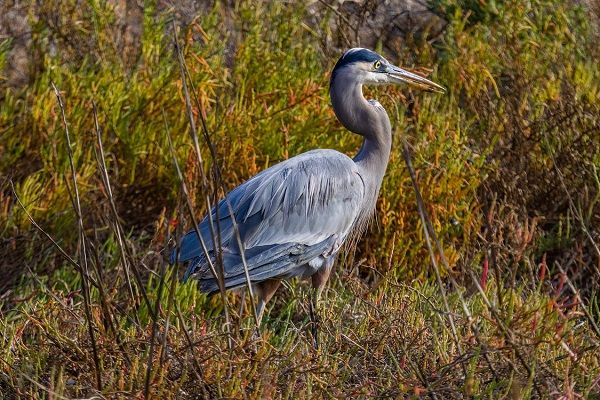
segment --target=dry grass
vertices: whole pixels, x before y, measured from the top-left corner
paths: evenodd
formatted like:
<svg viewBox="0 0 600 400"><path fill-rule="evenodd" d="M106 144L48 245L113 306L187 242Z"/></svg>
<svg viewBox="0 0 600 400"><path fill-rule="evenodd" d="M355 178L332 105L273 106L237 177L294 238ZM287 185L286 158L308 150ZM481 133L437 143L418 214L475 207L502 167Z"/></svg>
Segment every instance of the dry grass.
<svg viewBox="0 0 600 400"><path fill-rule="evenodd" d="M398 58L403 66L421 65L432 69L432 78L448 87L447 96L423 95L406 88L368 91L382 101L392 116L397 136L378 208L378 220L355 251L342 255L321 307L321 349L313 350L308 319L308 291L302 282L291 282L280 290L265 319L260 338L256 338L249 299L234 292L209 298L179 281L180 267L167 265L163 252L223 193L270 164L315 147L336 148L351 154L360 142L337 124L327 101L327 79L337 50L323 47L331 33L328 23L305 25L305 10L280 3L240 2L233 8L217 4L174 30L173 11L149 5L140 16L144 33L114 23L124 11L107 2L42 2L28 9L33 59L27 84L17 89L0 74L0 229L2 236L0 250L0 392L4 398L414 398L592 398L600 396L600 306L597 289L600 276L600 87L594 34L583 11L561 1L507 2L503 4L451 0L431 2L436 12L449 20L443 35L431 45L425 36L408 37ZM403 158L404 142L410 151L426 217L419 213L411 176ZM11 42L0 42L0 67L6 67ZM337 15L325 6L323 22ZM172 45L177 31L181 59Z"/></svg>

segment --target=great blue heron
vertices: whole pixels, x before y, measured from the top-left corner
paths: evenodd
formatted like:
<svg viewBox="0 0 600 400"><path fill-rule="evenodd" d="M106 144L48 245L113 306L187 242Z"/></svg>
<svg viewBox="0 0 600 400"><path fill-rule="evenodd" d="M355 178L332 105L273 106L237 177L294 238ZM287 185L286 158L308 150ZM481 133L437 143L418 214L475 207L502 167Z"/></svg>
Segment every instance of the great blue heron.
<svg viewBox="0 0 600 400"><path fill-rule="evenodd" d="M330 79L330 93L333 109L340 122L349 130L364 137L361 149L354 158L331 149L317 149L296 156L266 169L228 193L198 226L210 260L216 263L217 246L213 241L211 233L211 217L213 228L219 225L225 288L230 289L247 285L243 256L249 276L257 295L256 313L260 324L266 303L271 299L282 280L295 277L306 278L311 277L314 289L313 306L315 306L330 275L335 258L344 242L353 234L359 235L364 229L374 212L376 201L389 158L392 140L391 124L385 109L376 100L365 100L362 91L362 85L411 83L428 90L443 91L443 87L420 76L396 67L375 52L362 48L354 48L345 52L335 65ZM202 291L211 293L219 290L218 281L213 275L195 229L184 236L180 245L178 260L182 262L191 261L184 278L194 275L198 280ZM233 217L237 223L239 238L235 231Z"/></svg>

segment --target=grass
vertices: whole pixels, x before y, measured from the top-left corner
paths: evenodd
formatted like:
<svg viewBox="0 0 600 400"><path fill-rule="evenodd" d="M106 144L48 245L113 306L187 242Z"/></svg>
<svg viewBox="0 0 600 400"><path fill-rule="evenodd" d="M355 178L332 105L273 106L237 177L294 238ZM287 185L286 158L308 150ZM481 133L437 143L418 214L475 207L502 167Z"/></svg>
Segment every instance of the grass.
<svg viewBox="0 0 600 400"><path fill-rule="evenodd" d="M0 393L7 398L226 398L415 398L594 398L600 396L599 301L600 100L597 37L586 12L566 1L486 2L440 0L430 3L448 22L442 37L430 44L426 35L413 35L391 60L405 66L430 68L430 77L448 88L447 95L420 94L408 88L369 89L366 95L378 98L390 114L396 135L377 210L377 219L357 248L342 255L321 307L321 349L313 350L308 317L309 290L303 282L291 282L279 291L266 315L260 338L255 338L249 300L235 293L207 298L191 283L180 283L181 268L166 265L163 249L192 225L185 204L188 198L198 218L215 198L269 165L315 147L334 148L352 155L361 142L336 122L327 95L328 75L339 53L325 38L336 37L327 21L339 17L328 8L319 9L323 23L306 24L308 9L278 2L236 2L232 8L217 3L179 27L176 12L149 1L139 18L143 27L139 40L125 44L114 4L105 2L48 1L28 9L31 32L30 77L27 86L13 88L0 72L0 259ZM408 141L423 201L447 263L434 251L440 279L433 270L409 172L402 157L403 139ZM180 65L173 49L175 28L189 76L190 112L200 138L200 165L192 140ZM0 67L7 68L11 41L0 42ZM182 193L173 157L181 168L189 195ZM203 134L202 118L214 149L214 158ZM64 102L65 125L52 81Z"/></svg>

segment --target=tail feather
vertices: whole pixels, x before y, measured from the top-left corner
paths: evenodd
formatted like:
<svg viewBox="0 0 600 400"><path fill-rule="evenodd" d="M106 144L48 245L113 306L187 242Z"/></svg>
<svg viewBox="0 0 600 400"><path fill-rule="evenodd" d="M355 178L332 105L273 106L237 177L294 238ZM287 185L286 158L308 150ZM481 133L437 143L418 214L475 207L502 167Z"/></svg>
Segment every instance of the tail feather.
<svg viewBox="0 0 600 400"><path fill-rule="evenodd" d="M316 245L310 246L295 244L280 248L276 251L266 251L255 256L247 260L248 273L251 281L253 283L275 278L289 278L300 275L304 272L303 266L312 260L326 252L332 246L331 238ZM246 277L243 262L227 269L225 276L225 285L226 289L231 289L246 285ZM199 277L200 289L205 292L211 293L219 290L217 280L210 274ZM297 267L298 271L294 271Z"/></svg>

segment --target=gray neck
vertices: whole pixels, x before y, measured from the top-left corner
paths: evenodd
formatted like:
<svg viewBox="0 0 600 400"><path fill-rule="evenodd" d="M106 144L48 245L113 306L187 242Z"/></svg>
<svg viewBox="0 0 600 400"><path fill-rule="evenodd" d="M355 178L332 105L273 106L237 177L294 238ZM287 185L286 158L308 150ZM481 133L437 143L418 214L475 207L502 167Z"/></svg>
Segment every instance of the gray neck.
<svg viewBox="0 0 600 400"><path fill-rule="evenodd" d="M330 94L334 111L338 119L347 129L364 137L363 145L354 159L361 172L368 189L376 198L389 160L392 139L391 134L391 125L387 113L379 103L366 101L362 93L362 84L339 72L332 80L330 88Z"/></svg>

